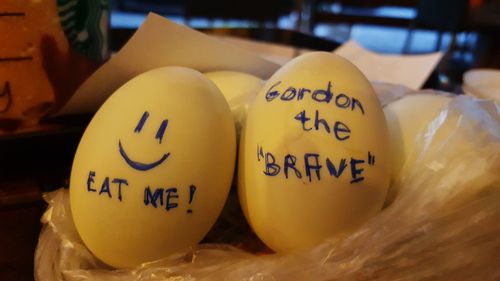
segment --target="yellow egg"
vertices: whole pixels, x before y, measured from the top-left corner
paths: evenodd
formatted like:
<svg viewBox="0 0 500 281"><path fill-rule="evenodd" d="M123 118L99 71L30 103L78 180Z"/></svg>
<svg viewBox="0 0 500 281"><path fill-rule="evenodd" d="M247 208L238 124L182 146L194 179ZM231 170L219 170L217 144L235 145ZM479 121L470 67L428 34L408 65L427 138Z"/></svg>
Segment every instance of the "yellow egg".
<svg viewBox="0 0 500 281"><path fill-rule="evenodd" d="M403 167L410 157L418 155L412 155L421 144L417 142L420 134L425 133L426 129L435 118L437 118L442 109L451 101L450 97L432 94L415 94L405 96L405 97L390 104L384 108L384 112L388 125L390 135L393 170L392 178L395 183L403 172L403 168ZM393 186L388 197L388 203L394 200L395 195L399 191ZM415 168L410 165L404 169L407 171L411 171Z"/></svg>
<svg viewBox="0 0 500 281"><path fill-rule="evenodd" d="M232 109L238 107L242 104L252 100L263 85L263 80L253 75L236 71L215 71L211 72L203 73L221 90Z"/></svg>
<svg viewBox="0 0 500 281"><path fill-rule="evenodd" d="M223 96L214 84L201 73L182 67L165 67L149 71L134 78L117 90L100 108L88 126L80 142L74 159L70 181L70 199L73 218L77 229L83 241L94 254L103 261L115 267L132 267L141 263L158 259L198 243L213 225L222 209L230 188L235 164L236 142L234 123L229 107Z"/></svg>
<svg viewBox="0 0 500 281"><path fill-rule="evenodd" d="M206 76L219 88L226 98L231 109L238 129L239 130L243 121L246 117L249 105L253 100L258 92L262 87L264 83L263 80L250 74L236 71L214 71L205 73Z"/></svg>
<svg viewBox="0 0 500 281"><path fill-rule="evenodd" d="M361 72L347 60L330 53L315 52L306 54L292 60L272 76L259 93L248 114L240 143L238 177L238 187L240 202L246 217L256 234L272 249L285 252L303 249L316 245L327 238L340 233L353 230L380 211L387 192L391 172L388 130L381 106L370 84Z"/></svg>
<svg viewBox="0 0 500 281"><path fill-rule="evenodd" d="M450 97L431 94L414 94L405 97L390 104L384 108L384 112L388 125L390 136L393 161L393 177L397 177L404 163L415 148L417 139L419 133L424 133L425 127L429 125L432 120L437 117L441 110L451 99Z"/></svg>

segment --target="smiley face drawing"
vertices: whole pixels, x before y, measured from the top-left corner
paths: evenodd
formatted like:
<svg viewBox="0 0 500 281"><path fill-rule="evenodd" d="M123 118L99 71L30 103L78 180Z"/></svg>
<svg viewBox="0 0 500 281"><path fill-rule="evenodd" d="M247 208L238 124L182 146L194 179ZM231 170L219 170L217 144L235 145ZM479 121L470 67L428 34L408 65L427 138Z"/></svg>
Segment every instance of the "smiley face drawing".
<svg viewBox="0 0 500 281"><path fill-rule="evenodd" d="M86 129L76 151L71 172L69 197L72 217L79 235L90 251L102 261L117 268L133 268L142 263L153 261L192 247L202 240L216 221L224 206L231 186L236 156L236 136L234 120L229 106L220 90L200 72L181 67L162 67L141 74L124 84L107 99L95 114Z"/></svg>
<svg viewBox="0 0 500 281"><path fill-rule="evenodd" d="M119 149L119 153L127 164L134 169L142 171L146 171L154 168L163 163L169 156L170 152L163 154L159 160L149 163L144 163L132 160L128 155L125 150L120 139L118 145ZM156 134L155 139L157 139L160 144L162 143L163 137L166 129L168 125L168 118L162 121L160 126ZM150 114L147 110L143 114L134 130L135 133L140 133L144 125L148 119Z"/></svg>

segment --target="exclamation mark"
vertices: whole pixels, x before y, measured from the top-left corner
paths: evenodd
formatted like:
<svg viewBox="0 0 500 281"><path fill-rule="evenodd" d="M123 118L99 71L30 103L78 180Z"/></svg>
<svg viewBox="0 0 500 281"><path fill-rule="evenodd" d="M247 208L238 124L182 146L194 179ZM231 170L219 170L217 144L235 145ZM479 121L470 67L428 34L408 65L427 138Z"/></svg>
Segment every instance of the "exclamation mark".
<svg viewBox="0 0 500 281"><path fill-rule="evenodd" d="M189 190L189 204L191 204L193 200L196 189L197 188L193 185L190 185ZM192 211L193 210L189 209L188 208L187 213L192 213Z"/></svg>

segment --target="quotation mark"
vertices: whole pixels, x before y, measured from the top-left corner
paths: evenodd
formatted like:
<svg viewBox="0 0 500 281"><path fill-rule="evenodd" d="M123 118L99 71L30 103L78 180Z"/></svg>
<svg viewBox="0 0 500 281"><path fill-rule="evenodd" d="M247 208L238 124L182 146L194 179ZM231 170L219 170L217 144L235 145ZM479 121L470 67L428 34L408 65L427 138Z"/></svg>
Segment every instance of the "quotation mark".
<svg viewBox="0 0 500 281"><path fill-rule="evenodd" d="M369 152L368 153L368 164L372 166L375 164L375 156L373 155Z"/></svg>
<svg viewBox="0 0 500 281"><path fill-rule="evenodd" d="M264 158L264 154L263 149L261 146L257 146L257 159L260 163L261 158Z"/></svg>

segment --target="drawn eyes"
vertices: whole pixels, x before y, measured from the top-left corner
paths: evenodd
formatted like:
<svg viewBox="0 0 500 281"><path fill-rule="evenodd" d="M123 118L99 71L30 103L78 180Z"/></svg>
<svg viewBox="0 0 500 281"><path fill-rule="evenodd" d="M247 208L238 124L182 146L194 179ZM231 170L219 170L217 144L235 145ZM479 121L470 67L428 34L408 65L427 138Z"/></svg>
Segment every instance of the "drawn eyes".
<svg viewBox="0 0 500 281"><path fill-rule="evenodd" d="M144 125L144 124L148 118L149 117L149 113L146 111L145 111L142 116L134 131L135 133L139 133L142 129L142 128Z"/></svg>
<svg viewBox="0 0 500 281"><path fill-rule="evenodd" d="M166 120L163 120L156 134L155 139L157 139L161 145L161 143L166 129L168 125L168 119L164 119ZM140 133L140 132L142 129L149 116L149 112L145 111L143 114L134 130L135 133Z"/></svg>
<svg viewBox="0 0 500 281"><path fill-rule="evenodd" d="M156 140L157 138L160 144L162 141L163 136L165 131L168 124L168 120L166 119L164 120L163 120L159 128L155 137Z"/></svg>

